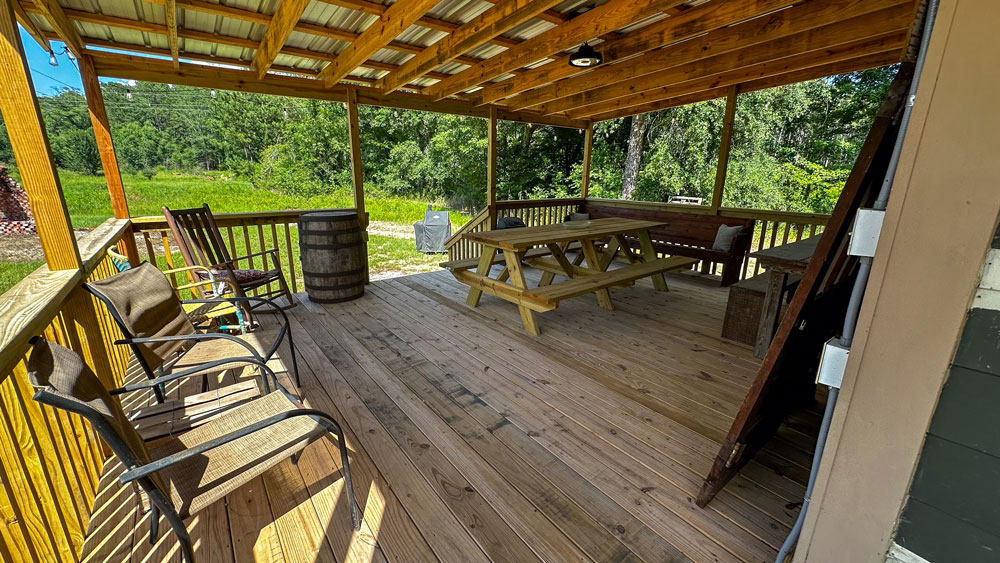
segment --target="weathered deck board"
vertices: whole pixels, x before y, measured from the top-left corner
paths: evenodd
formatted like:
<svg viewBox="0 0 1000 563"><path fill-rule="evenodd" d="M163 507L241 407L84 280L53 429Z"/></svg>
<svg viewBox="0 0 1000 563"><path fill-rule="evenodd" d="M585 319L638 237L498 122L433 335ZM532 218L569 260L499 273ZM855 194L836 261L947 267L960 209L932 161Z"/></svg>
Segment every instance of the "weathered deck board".
<svg viewBox="0 0 1000 563"><path fill-rule="evenodd" d="M762 561L772 559L795 517L811 446L814 412L795 417L763 453L704 510L692 501L757 367L750 349L719 339L727 291L680 275L670 276L670 293L655 292L647 280L611 293L617 310L603 310L591 299L573 299L545 315L544 333L536 338L521 331L517 307L486 295L475 310L465 305L465 288L443 272L374 282L362 299L332 306L304 302L291 312L306 405L332 413L344 426L363 524L358 532L350 524L339 456L332 440L311 444L296 466L286 461L192 519L189 525L200 561L645 561ZM114 479L121 468L112 460L104 472L86 545L88 561L179 561L176 542L164 521L155 547L147 542L149 522L138 498ZM537 282L538 271L528 269L529 286ZM278 374L290 386L290 373Z"/></svg>

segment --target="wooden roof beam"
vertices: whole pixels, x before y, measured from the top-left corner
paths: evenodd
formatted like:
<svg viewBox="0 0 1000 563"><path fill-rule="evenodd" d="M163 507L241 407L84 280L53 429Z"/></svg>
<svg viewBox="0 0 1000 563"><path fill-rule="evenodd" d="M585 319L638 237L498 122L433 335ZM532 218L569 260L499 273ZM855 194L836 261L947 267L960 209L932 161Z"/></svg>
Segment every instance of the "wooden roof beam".
<svg viewBox="0 0 1000 563"><path fill-rule="evenodd" d="M347 86L326 87L324 83L315 79L270 75L258 80L254 72L182 63L180 69L173 69L170 61L145 57L123 55L110 57L99 51L87 51L93 58L97 74L105 77L250 92L293 97L346 102ZM358 103L362 104L488 118L490 107L481 107L466 101L456 100L436 101L427 96L417 94L395 93L383 96L371 88L358 88ZM517 112L496 108L500 119L582 129L586 127L587 122L556 116L545 116L529 112Z"/></svg>
<svg viewBox="0 0 1000 563"><path fill-rule="evenodd" d="M252 66L258 77L262 79L274 61L308 4L310 0L281 0L256 51L253 61ZM165 0L169 3L174 0Z"/></svg>
<svg viewBox="0 0 1000 563"><path fill-rule="evenodd" d="M381 49L412 24L428 10L438 3L438 0L407 0L394 3L353 42L320 72L319 78L329 87L338 82L371 56Z"/></svg>
<svg viewBox="0 0 1000 563"><path fill-rule="evenodd" d="M168 31L168 42L174 68L179 68L179 43L177 27L177 15L176 0L164 0L165 20Z"/></svg>
<svg viewBox="0 0 1000 563"><path fill-rule="evenodd" d="M766 43L709 57L702 60L671 66L669 57L661 56L660 51L653 51L622 64L612 79L598 83L604 86L568 95L536 107L544 114L567 112L585 106L657 88L667 88L677 83L731 71L786 58L800 58L806 53L822 62L857 56L851 53L859 49L876 49L862 54L880 51L880 47L895 40L900 30L908 28L908 6L902 5L906 9L891 8L770 41ZM664 69L651 72L656 68Z"/></svg>
<svg viewBox="0 0 1000 563"><path fill-rule="evenodd" d="M17 21L40 46L47 52L52 51L50 43L44 32L38 28L34 21L28 16L20 2L11 2L15 15Z"/></svg>
<svg viewBox="0 0 1000 563"><path fill-rule="evenodd" d="M629 33L604 41L597 49L601 52L606 65L662 46L694 37L700 34L794 4L801 0L748 0L736 2L709 2ZM482 103L490 103L565 78L594 70L572 67L562 58L527 71L520 76L487 85L474 95Z"/></svg>
<svg viewBox="0 0 1000 563"><path fill-rule="evenodd" d="M823 27L830 22L858 17L882 10L879 14L908 17L912 0L815 0L810 2L714 30L704 35L647 52L641 57L632 58L617 64L603 65L590 71L543 86L508 99L506 105L514 110L537 106L557 99L600 87L607 84L632 79L651 73L705 59L725 53L760 46L761 53L772 41ZM879 24L881 20L868 18L847 26L841 25L836 29L846 29L849 33L858 26ZM791 44L790 48L807 45L805 35L802 42ZM621 50L611 47L616 59L620 59ZM853 32L853 38L858 38L858 32ZM895 11L884 11L895 6Z"/></svg>
<svg viewBox="0 0 1000 563"><path fill-rule="evenodd" d="M473 20L459 27L454 31L404 63L399 70L384 77L377 84L384 94L389 93L397 89L408 81L420 77L442 64L450 61L467 51L534 17L559 2L561 0L502 0Z"/></svg>
<svg viewBox="0 0 1000 563"><path fill-rule="evenodd" d="M620 28L680 4L685 0L611 0L557 27L525 41L516 47L492 57L429 87L425 91L439 99L460 92L496 77L540 60L603 34Z"/></svg>
<svg viewBox="0 0 1000 563"><path fill-rule="evenodd" d="M365 0L319 0L326 3L343 7L375 15L381 16L387 7L381 4ZM458 25L438 19L424 15L415 24L437 30L450 32L459 26ZM569 17L554 10L549 9L539 14L538 18L551 23L560 24L566 21ZM489 3L496 4L501 0L484 0Z"/></svg>
<svg viewBox="0 0 1000 563"><path fill-rule="evenodd" d="M168 28L164 25L68 9L66 13L72 20L92 23L162 35L168 35ZM248 39L179 28L177 37L250 49L256 49L257 43ZM328 53L285 46L280 52L285 54L322 61L332 61L336 57ZM84 43L99 46L108 46L112 44L111 48L143 52L144 46L113 42L87 37ZM377 70L395 71L398 65L369 60L358 66ZM210 62L219 58L200 55L193 53L181 53L179 57ZM427 77L444 78L450 75L442 73L429 73ZM374 84L374 80L351 76L350 79ZM310 72L305 69L294 69L297 73L318 74L318 72ZM38 10L32 5L25 4L25 8L33 12ZM282 67L282 72L290 72L290 67ZM420 86L407 86L412 89L420 89ZM61 40L59 36L49 37L53 38ZM230 62L237 59L225 59Z"/></svg>
<svg viewBox="0 0 1000 563"><path fill-rule="evenodd" d="M898 48L901 34L897 34L893 39L880 45L872 41L862 42L839 51L838 56L831 59L820 58L816 52L807 53L794 57L765 63L701 78L694 79L668 86L643 91L636 94L578 108L568 114L574 117L580 118L611 113L618 113L625 109L672 98L739 84L743 93L742 84L768 80L776 84L786 84L827 75L814 75L806 70L817 67L845 68L842 73L857 69L860 60L867 65L859 68L869 68L899 62L899 52L892 50ZM855 61L845 65L835 66L844 61Z"/></svg>
<svg viewBox="0 0 1000 563"><path fill-rule="evenodd" d="M56 0L34 0L34 5L42 16L46 19L59 37L77 57L82 56L84 48L82 40L76 29L72 24L63 9Z"/></svg>
<svg viewBox="0 0 1000 563"><path fill-rule="evenodd" d="M739 93L746 93L835 75L893 64L900 61L899 51L890 50L880 53L811 67L770 77L739 83ZM648 101L653 97L647 96L647 100L637 105L624 106L619 109L589 115L588 120L603 121L705 101L722 97L727 94L729 87L725 86L705 89L682 95L668 94L664 99Z"/></svg>

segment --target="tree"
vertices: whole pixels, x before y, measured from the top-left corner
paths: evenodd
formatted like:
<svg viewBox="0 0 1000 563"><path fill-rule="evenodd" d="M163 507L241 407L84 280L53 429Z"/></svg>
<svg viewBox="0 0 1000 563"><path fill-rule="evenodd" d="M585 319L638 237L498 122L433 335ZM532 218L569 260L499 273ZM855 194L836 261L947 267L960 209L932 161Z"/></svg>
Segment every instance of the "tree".
<svg viewBox="0 0 1000 563"><path fill-rule="evenodd" d="M643 151L646 117L645 113L632 116L626 157L620 198L624 200L631 200L635 194Z"/></svg>

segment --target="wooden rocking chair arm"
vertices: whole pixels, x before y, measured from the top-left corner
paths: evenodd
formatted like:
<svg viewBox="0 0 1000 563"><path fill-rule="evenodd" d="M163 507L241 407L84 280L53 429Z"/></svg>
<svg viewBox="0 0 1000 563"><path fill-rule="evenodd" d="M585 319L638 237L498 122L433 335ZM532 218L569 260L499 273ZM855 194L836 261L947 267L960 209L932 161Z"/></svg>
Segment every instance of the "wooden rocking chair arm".
<svg viewBox="0 0 1000 563"><path fill-rule="evenodd" d="M228 433L213 439L141 466L135 467L123 473L119 478L122 483L128 483L194 457L202 455L211 450L225 445L231 442L259 431L290 418L302 416L318 417L336 423L328 414L314 409L299 408L276 414L245 427Z"/></svg>
<svg viewBox="0 0 1000 563"><path fill-rule="evenodd" d="M240 261L242 261L257 257L262 257L269 254L273 263L276 267L279 263L277 255L278 251L277 249L266 249L259 252L233 258L230 262L221 263L217 266L228 264L229 268L236 269L232 266ZM267 268L265 262L265 270Z"/></svg>

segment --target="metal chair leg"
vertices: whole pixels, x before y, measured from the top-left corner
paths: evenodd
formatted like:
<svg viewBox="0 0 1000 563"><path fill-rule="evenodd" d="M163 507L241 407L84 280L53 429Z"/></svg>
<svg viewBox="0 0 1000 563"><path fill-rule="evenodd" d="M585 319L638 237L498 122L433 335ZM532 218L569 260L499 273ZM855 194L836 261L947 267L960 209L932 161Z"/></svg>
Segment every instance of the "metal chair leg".
<svg viewBox="0 0 1000 563"><path fill-rule="evenodd" d="M150 545L154 545L158 536L158 529L160 513L159 507L155 503L151 503L150 517L151 517L149 540Z"/></svg>
<svg viewBox="0 0 1000 563"><path fill-rule="evenodd" d="M143 486L150 498L151 506L159 508L165 518L170 525L177 537L181 547L184 563L195 563L194 554L192 541L188 532L177 512L163 494L162 492L150 485ZM157 514L152 527L155 529L159 519L159 515Z"/></svg>

